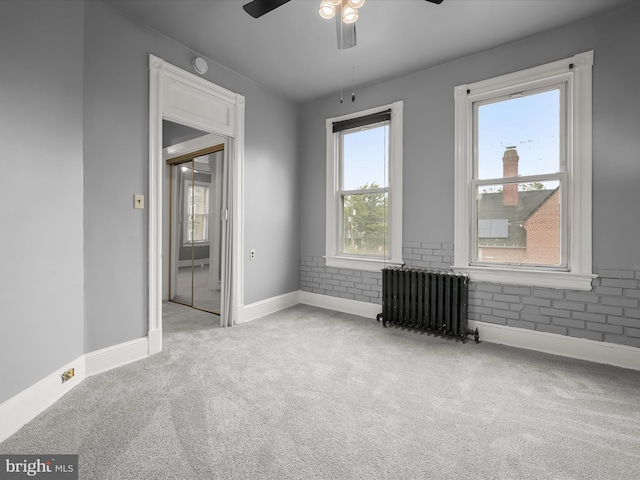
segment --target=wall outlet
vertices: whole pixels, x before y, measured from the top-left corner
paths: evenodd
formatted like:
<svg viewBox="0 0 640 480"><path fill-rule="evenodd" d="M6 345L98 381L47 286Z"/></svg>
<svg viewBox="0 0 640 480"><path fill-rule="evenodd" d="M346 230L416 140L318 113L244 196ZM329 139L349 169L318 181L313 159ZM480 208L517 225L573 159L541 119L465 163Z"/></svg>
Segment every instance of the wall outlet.
<svg viewBox="0 0 640 480"><path fill-rule="evenodd" d="M62 380L62 383L64 383L69 380L73 377L75 373L74 370L76 369L72 368L63 373L61 376Z"/></svg>
<svg viewBox="0 0 640 480"><path fill-rule="evenodd" d="M254 260L256 255L256 253L255 249L250 249L250 260Z"/></svg>

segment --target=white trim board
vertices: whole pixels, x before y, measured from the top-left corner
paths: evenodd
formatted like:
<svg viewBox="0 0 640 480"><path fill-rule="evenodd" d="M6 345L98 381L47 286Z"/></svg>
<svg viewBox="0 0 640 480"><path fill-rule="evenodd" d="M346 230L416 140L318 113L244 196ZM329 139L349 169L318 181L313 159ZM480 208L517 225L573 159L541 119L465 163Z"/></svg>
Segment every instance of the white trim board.
<svg viewBox="0 0 640 480"><path fill-rule="evenodd" d="M11 398L0 405L0 442L4 441L86 378L144 358L158 351L162 332L157 330L145 337L89 353L61 367L40 381ZM481 322L469 321L469 328L479 328L481 341L500 344L625 368L640 370L640 349L623 345L602 342ZM247 322L298 304L304 304L374 319L381 310L380 305L301 291L295 291L243 306L238 323ZM71 368L75 368L75 376L67 382L61 383L60 374Z"/></svg>
<svg viewBox="0 0 640 480"><path fill-rule="evenodd" d="M149 192L148 197L149 219L148 234L149 248L148 277L149 281L148 310L148 325L149 337L154 339L149 344L149 354L158 353L162 348L162 254L163 215L162 202L163 188L162 133L162 123L164 119L233 140L233 159L230 172L233 194L231 215L233 220L231 272L232 282L229 305L224 305L225 292L223 283L223 316L227 306L232 315L242 313L244 276L242 252L244 244L243 214L244 186L243 179L244 159L245 97L233 92L170 64L162 59L149 54Z"/></svg>
<svg viewBox="0 0 640 480"><path fill-rule="evenodd" d="M178 263L178 267L181 268L186 267L190 267L194 266L195 268L200 267L202 266L200 265L209 265L210 263L210 259L208 258L202 258L204 259L186 260L179 260Z"/></svg>
<svg viewBox="0 0 640 480"><path fill-rule="evenodd" d="M146 337L141 338L104 348L85 355L86 369L86 375L87 377L113 369L142 359L149 356L149 339Z"/></svg>
<svg viewBox="0 0 640 480"><path fill-rule="evenodd" d="M341 312L375 319L378 314L382 311L382 307L376 304L318 294L302 291L300 291L300 303Z"/></svg>
<svg viewBox="0 0 640 480"><path fill-rule="evenodd" d="M244 306L242 312L238 319L238 323L244 323L296 305L300 303L300 291L296 291L274 297L273 297Z"/></svg>
<svg viewBox="0 0 640 480"><path fill-rule="evenodd" d="M144 358L149 355L149 339L144 337L99 350L84 355L58 368L41 380L0 404L0 443L7 439L83 381L90 376L107 371ZM74 377L62 384L61 374L72 368L74 369Z"/></svg>
<svg viewBox="0 0 640 480"><path fill-rule="evenodd" d="M520 348L598 363L636 370L640 370L640 349L635 347L561 335L476 321L469 321L469 328L473 329L477 327L480 333L480 340Z"/></svg>
<svg viewBox="0 0 640 480"><path fill-rule="evenodd" d="M636 370L640 370L640 348L579 338L500 325L474 321L469 320L469 328L473 329L478 328L480 335L480 341L494 343L572 358ZM377 314L381 312L380 305L300 291L300 303L375 319Z"/></svg>
<svg viewBox="0 0 640 480"><path fill-rule="evenodd" d="M0 442L4 441L43 411L52 405L74 387L84 380L86 373L84 355L62 366L36 383L0 404ZM74 367L74 377L63 384L61 378L62 373Z"/></svg>

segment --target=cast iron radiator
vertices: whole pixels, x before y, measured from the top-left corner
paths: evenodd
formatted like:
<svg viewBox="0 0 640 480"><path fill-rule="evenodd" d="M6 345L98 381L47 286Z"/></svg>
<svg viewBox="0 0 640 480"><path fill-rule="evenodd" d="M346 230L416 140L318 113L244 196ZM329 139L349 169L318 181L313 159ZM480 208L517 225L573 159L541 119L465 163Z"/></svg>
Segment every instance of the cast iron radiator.
<svg viewBox="0 0 640 480"><path fill-rule="evenodd" d="M469 276L447 272L410 268L383 268L382 273L382 313L377 315L377 320L382 322L385 327L390 323L405 327L430 331L443 335L460 337L464 340L469 335L473 335L476 343L480 340L477 327L474 331L468 329L468 288Z"/></svg>

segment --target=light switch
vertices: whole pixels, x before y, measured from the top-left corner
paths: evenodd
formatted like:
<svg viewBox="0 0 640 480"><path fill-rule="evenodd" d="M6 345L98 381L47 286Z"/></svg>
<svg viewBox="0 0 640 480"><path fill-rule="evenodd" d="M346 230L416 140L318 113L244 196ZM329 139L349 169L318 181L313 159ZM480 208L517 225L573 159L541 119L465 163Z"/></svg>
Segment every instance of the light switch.
<svg viewBox="0 0 640 480"><path fill-rule="evenodd" d="M134 197L134 208L137 209L144 209L144 195L142 194L135 194Z"/></svg>

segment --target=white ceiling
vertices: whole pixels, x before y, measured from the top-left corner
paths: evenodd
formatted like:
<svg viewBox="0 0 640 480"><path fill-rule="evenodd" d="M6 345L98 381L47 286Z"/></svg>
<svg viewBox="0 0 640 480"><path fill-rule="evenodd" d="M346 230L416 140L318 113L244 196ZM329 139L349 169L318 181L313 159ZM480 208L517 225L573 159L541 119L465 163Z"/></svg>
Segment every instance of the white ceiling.
<svg viewBox="0 0 640 480"><path fill-rule="evenodd" d="M251 18L241 7L250 0L102 0L117 9L201 54L294 101L307 101L339 92L342 81L349 93L354 75L356 86L403 75L475 53L631 4L638 0L445 0L440 6L421 0L368 0L362 8L356 27L358 43L357 47L340 52L337 48L335 21L322 19L318 14L319 0L293 0L258 19Z"/></svg>

